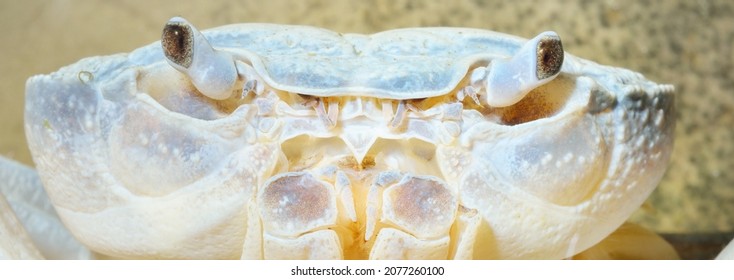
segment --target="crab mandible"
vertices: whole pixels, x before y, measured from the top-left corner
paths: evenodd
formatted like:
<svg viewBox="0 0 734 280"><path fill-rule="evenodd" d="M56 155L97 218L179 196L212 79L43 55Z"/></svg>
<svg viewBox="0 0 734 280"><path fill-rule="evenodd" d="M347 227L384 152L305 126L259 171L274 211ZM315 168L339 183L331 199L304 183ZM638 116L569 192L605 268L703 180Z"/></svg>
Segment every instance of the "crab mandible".
<svg viewBox="0 0 734 280"><path fill-rule="evenodd" d="M621 225L655 188L667 165L673 143L674 113L672 86L656 84L629 70L604 66L564 53L559 35L546 31L529 40L483 30L451 28L421 28L394 30L372 35L342 34L311 27L258 24L231 25L200 32L185 20L176 16L165 25L162 40L129 53L85 59L51 74L32 77L27 83L25 129L38 174L62 222L78 240L93 251L113 258L383 259L566 258L592 246Z"/></svg>

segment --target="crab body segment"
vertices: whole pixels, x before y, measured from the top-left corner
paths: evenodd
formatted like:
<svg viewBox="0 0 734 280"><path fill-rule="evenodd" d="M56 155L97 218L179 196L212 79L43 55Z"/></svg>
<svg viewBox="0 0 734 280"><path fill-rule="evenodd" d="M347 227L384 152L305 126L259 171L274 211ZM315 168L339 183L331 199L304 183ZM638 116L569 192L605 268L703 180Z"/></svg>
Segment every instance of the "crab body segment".
<svg viewBox="0 0 734 280"><path fill-rule="evenodd" d="M81 243L100 254L116 258L378 259L567 258L592 246L622 224L653 190L663 174L671 152L674 123L673 86L655 84L636 73L587 61L563 52L558 35L547 31L530 40L484 30L449 28L420 28L395 30L370 35L342 34L311 27L258 24L231 25L200 32L180 17L167 23L162 40L126 54L87 58L51 74L32 77L27 81L25 127L33 158L45 190L64 224Z"/></svg>

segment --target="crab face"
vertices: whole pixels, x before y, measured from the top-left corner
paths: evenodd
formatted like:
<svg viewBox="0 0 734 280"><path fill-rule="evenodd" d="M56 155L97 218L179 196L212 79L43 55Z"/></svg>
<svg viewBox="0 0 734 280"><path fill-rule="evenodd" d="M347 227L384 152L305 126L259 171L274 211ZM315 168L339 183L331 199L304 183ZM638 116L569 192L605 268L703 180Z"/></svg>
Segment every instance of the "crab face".
<svg viewBox="0 0 734 280"><path fill-rule="evenodd" d="M164 29L162 40L127 54L88 58L51 74L33 77L27 82L25 127L32 154L44 185L63 222L80 241L96 252L119 258L319 258L323 259L466 258L566 258L591 246L618 227L648 196L663 175L671 150L674 121L672 86L654 84L635 72L599 65L564 53L558 35L547 31L530 40L482 30L443 28L393 30L372 35L340 34L312 27L248 24L226 26L200 33L182 18L173 18Z"/></svg>

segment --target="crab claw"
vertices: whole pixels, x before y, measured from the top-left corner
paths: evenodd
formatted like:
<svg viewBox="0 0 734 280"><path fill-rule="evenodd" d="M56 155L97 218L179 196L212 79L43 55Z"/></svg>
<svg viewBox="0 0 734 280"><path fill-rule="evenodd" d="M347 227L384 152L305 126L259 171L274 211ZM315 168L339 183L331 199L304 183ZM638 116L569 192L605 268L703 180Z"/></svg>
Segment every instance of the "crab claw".
<svg viewBox="0 0 734 280"><path fill-rule="evenodd" d="M490 66L486 81L486 89L485 102L489 105L495 107L504 107L512 105L518 102L530 91L554 79L560 72L564 57L563 49L560 38L555 32L546 31L525 43L515 55L508 59L495 59Z"/></svg>
<svg viewBox="0 0 734 280"><path fill-rule="evenodd" d="M234 61L230 54L213 49L205 38L192 24L180 17L173 17L166 25L163 30L161 43L167 62L176 69L190 77L193 84L204 95L213 99L222 100L230 97L238 76Z"/></svg>

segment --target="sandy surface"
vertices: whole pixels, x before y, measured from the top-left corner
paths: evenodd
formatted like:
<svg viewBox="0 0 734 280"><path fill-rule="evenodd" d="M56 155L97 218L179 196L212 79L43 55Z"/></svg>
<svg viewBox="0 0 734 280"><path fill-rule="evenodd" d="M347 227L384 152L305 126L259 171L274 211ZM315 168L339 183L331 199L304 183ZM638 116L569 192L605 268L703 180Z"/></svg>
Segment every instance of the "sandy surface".
<svg viewBox="0 0 734 280"><path fill-rule="evenodd" d="M457 26L483 28L529 37L545 30L554 30L562 36L566 50L578 56L602 63L633 69L655 81L674 84L677 88L678 123L673 161L666 176L646 207L634 217L656 231L669 232L734 231L734 93L734 60L734 1L603 1L588 3L592 1L518 1L514 4L486 3L482 1L280 1L168 1L92 1L30 0L32 1L0 1L0 24L4 32L0 49L0 154L32 165L23 134L22 116L25 79L34 74L51 72L84 57L128 51L159 39L161 27L171 16L182 15L202 29L235 22L261 22L314 25L342 32L371 33L387 29L418 26Z"/></svg>

